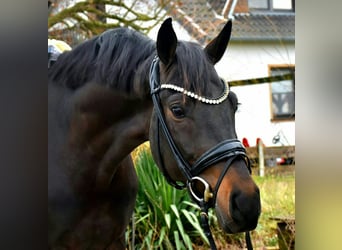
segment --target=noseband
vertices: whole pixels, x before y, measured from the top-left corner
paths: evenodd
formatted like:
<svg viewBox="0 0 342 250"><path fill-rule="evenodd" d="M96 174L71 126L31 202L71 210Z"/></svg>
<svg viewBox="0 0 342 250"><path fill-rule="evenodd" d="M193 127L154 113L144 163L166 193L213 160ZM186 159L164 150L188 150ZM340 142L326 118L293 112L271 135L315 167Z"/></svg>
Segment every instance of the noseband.
<svg viewBox="0 0 342 250"><path fill-rule="evenodd" d="M208 221L208 209L214 207L218 190L221 183L230 166L236 159L241 158L245 161L249 171L251 173L250 163L245 150L241 142L235 139L224 140L200 156L192 166L185 160L175 143L166 124L159 95L159 92L164 89L170 89L184 94L190 97L205 103L214 105L219 104L225 100L228 96L229 92L228 86L224 85L225 87L223 93L219 98L213 99L202 97L175 85L165 84L160 84L159 65L159 58L156 56L152 62L150 70L150 86L152 99L157 117L157 136L158 152L161 163L161 168L165 177L170 184L178 189L182 189L186 187L192 199L201 209L201 223L205 233L210 243L211 249L215 250L217 249L211 233ZM159 134L160 126L168 143L179 168L187 180L186 184L177 182L171 178L167 171L162 158L160 150L160 138ZM198 175L214 164L223 160L227 160L214 189L212 193L209 183ZM248 250L253 249L250 238L249 232L246 232L246 240ZM199 194L194 189L195 184L199 184L203 186L204 190L203 194Z"/></svg>

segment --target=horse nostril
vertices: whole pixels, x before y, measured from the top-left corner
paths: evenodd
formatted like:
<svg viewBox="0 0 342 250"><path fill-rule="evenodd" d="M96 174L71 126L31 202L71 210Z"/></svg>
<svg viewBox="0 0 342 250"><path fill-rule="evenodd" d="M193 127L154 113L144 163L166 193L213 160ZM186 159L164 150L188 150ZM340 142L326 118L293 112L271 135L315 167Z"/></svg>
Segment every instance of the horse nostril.
<svg viewBox="0 0 342 250"><path fill-rule="evenodd" d="M251 226L249 227L255 227L257 223L260 212L260 201L258 189L254 194L251 194L245 193L239 190L237 190L232 193L230 201L230 210L231 216L235 222L242 224L249 225Z"/></svg>
<svg viewBox="0 0 342 250"><path fill-rule="evenodd" d="M241 207L244 208L243 203L241 196L240 191L236 191L238 192L234 192L231 196L230 203L230 209L231 215L234 220L238 222L240 222L244 220L243 211L245 209L240 209Z"/></svg>

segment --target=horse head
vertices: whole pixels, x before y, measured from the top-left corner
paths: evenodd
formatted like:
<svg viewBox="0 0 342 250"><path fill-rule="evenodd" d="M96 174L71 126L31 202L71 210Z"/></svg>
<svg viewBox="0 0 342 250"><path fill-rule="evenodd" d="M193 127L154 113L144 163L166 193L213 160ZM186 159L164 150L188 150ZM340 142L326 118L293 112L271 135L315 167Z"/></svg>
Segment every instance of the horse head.
<svg viewBox="0 0 342 250"><path fill-rule="evenodd" d="M167 19L162 25L158 33L156 48L158 59L155 60L151 70L152 83L151 92L155 102L150 125L150 143L153 156L157 164L169 181L177 187L188 186L193 199L208 204L215 209L219 223L226 233L232 233L244 232L255 229L261 210L259 190L251 177L249 162L242 145L237 139L234 116L237 109L237 97L219 77L214 67L224 54L230 38L232 23L228 22L216 38L211 41L204 49L199 45L194 43L179 41L172 27L171 19Z"/></svg>

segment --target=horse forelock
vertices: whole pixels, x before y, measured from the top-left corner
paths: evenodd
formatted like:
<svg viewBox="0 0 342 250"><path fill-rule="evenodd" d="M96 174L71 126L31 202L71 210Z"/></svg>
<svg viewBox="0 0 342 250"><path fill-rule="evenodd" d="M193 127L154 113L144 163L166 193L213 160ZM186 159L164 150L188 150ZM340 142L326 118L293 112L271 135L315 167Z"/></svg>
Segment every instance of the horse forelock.
<svg viewBox="0 0 342 250"><path fill-rule="evenodd" d="M209 83L218 78L218 76L213 66L208 59L202 47L198 44L190 42L179 41L176 51L176 61L177 69L181 77L181 82L172 82L172 78L169 83L177 85L194 92L200 95L205 95L209 97L217 95L217 91L214 91L218 88L213 88ZM219 91L222 91L221 85Z"/></svg>

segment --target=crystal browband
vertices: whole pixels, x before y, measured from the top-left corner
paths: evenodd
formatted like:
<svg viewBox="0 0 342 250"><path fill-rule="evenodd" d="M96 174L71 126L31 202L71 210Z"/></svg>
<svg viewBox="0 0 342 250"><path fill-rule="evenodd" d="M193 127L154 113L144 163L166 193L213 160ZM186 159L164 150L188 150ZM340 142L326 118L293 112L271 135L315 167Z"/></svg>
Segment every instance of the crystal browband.
<svg viewBox="0 0 342 250"><path fill-rule="evenodd" d="M209 98L200 96L190 91L184 89L184 88L171 84L161 84L160 88L163 89L170 89L184 94L190 97L207 104L218 104L222 103L225 99L227 99L229 92L229 88L227 83L224 83L224 90L221 96L217 98Z"/></svg>

